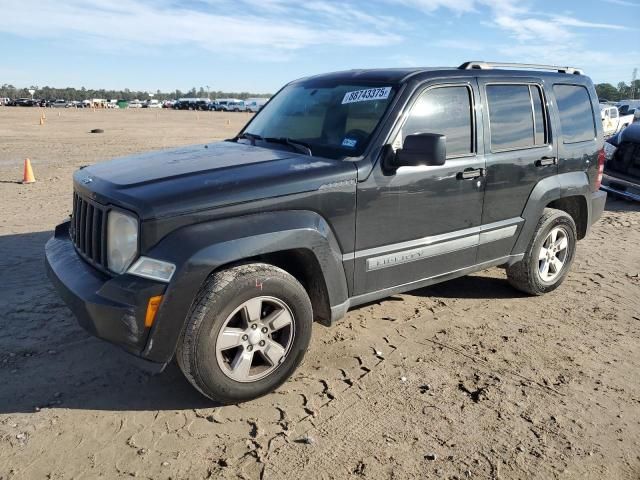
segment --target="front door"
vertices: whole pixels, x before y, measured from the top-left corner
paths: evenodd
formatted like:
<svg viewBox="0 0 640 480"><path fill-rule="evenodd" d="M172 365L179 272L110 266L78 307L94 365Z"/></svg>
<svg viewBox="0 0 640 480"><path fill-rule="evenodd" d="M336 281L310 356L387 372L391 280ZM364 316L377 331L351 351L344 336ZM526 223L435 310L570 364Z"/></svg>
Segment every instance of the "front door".
<svg viewBox="0 0 640 480"><path fill-rule="evenodd" d="M400 148L406 135L420 133L436 133L446 135L447 161L441 166L401 167L393 172L385 172L379 162L367 179L358 185L357 197L356 250L353 254L354 262L354 296L419 282L420 280L461 269L475 264L483 205L484 185L484 158L477 148L477 138L481 138L481 127L477 122L475 105L478 95L476 83L466 79L442 84L427 84L417 92L409 104L408 112L394 129L391 140L394 149Z"/></svg>

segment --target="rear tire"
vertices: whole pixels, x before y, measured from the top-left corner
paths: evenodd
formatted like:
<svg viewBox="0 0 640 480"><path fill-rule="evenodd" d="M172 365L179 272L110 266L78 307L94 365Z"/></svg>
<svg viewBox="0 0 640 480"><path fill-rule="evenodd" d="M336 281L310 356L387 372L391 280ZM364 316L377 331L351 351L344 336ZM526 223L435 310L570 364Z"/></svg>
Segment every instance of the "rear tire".
<svg viewBox="0 0 640 480"><path fill-rule="evenodd" d="M577 241L577 230L573 218L564 211L546 208L538 223L529 245L522 260L515 264L507 267L507 277L510 284L516 289L532 295L542 295L555 289L565 280L574 258Z"/></svg>
<svg viewBox="0 0 640 480"><path fill-rule="evenodd" d="M297 280L285 271L275 266L261 263L254 263L234 267L214 273L203 286L195 300L179 342L176 355L179 366L192 385L204 395L220 404L232 404L247 401L269 393L286 381L300 364L306 352L311 336L313 314L310 300L305 290Z"/></svg>

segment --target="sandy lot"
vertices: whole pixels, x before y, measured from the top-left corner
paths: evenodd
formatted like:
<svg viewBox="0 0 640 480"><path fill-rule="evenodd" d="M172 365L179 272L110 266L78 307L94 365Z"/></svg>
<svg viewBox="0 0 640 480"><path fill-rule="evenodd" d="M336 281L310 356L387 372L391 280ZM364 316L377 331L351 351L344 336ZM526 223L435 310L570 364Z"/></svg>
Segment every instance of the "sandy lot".
<svg viewBox="0 0 640 480"><path fill-rule="evenodd" d="M640 205L610 199L604 216L580 247L571 273L562 288L544 297L528 298L510 288L501 269L491 270L352 310L335 329L316 325L309 353L297 374L276 393L240 406L214 408L190 386L174 364L159 376L150 377L131 366L125 353L85 334L49 284L43 267L43 246L57 223L70 213L73 170L82 165L133 152L231 137L248 118L247 114L152 111L46 111L46 125L38 126L38 109L0 107L0 479L139 478L161 479L204 478L482 478L639 479L640 471ZM24 157L31 157L38 183L28 186L19 185ZM88 134L91 128L104 128L104 134Z"/></svg>

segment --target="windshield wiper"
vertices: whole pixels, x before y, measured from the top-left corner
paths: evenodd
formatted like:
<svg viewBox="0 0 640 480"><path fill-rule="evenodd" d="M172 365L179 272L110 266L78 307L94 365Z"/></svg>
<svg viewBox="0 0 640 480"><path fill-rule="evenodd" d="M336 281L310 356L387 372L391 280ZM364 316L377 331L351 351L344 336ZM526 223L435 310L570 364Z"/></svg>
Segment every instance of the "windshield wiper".
<svg viewBox="0 0 640 480"><path fill-rule="evenodd" d="M235 138L236 142L239 139L248 139L251 141L251 145L255 147L255 141L258 140L263 140L263 138L259 135L247 132L243 132Z"/></svg>
<svg viewBox="0 0 640 480"><path fill-rule="evenodd" d="M251 145L255 147L255 140L291 146L296 151L312 157L312 151L310 147L307 143L285 137L263 137L257 134L247 132L243 132L235 138L236 142L239 139L247 139L251 141Z"/></svg>
<svg viewBox="0 0 640 480"><path fill-rule="evenodd" d="M261 139L267 142L276 143L290 146L300 153L302 153L312 157L313 154L310 145L304 142L299 141L291 139L287 137L266 137Z"/></svg>

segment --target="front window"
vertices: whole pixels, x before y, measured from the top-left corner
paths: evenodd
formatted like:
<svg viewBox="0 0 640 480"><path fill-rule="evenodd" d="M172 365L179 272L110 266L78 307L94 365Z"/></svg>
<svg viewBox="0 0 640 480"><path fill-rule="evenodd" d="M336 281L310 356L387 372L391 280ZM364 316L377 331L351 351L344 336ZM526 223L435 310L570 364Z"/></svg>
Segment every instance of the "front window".
<svg viewBox="0 0 640 480"><path fill-rule="evenodd" d="M470 88L466 86L448 86L429 89L422 93L415 103L394 144L395 149L402 148L406 136L424 133L434 133L446 135L446 154L447 158L472 154L474 150L473 137L473 121L472 96Z"/></svg>
<svg viewBox="0 0 640 480"><path fill-rule="evenodd" d="M374 132L396 93L396 87L392 85L316 81L312 80L287 86L258 113L247 127L243 133L264 139L285 139L306 144L314 155L337 159L362 155Z"/></svg>

